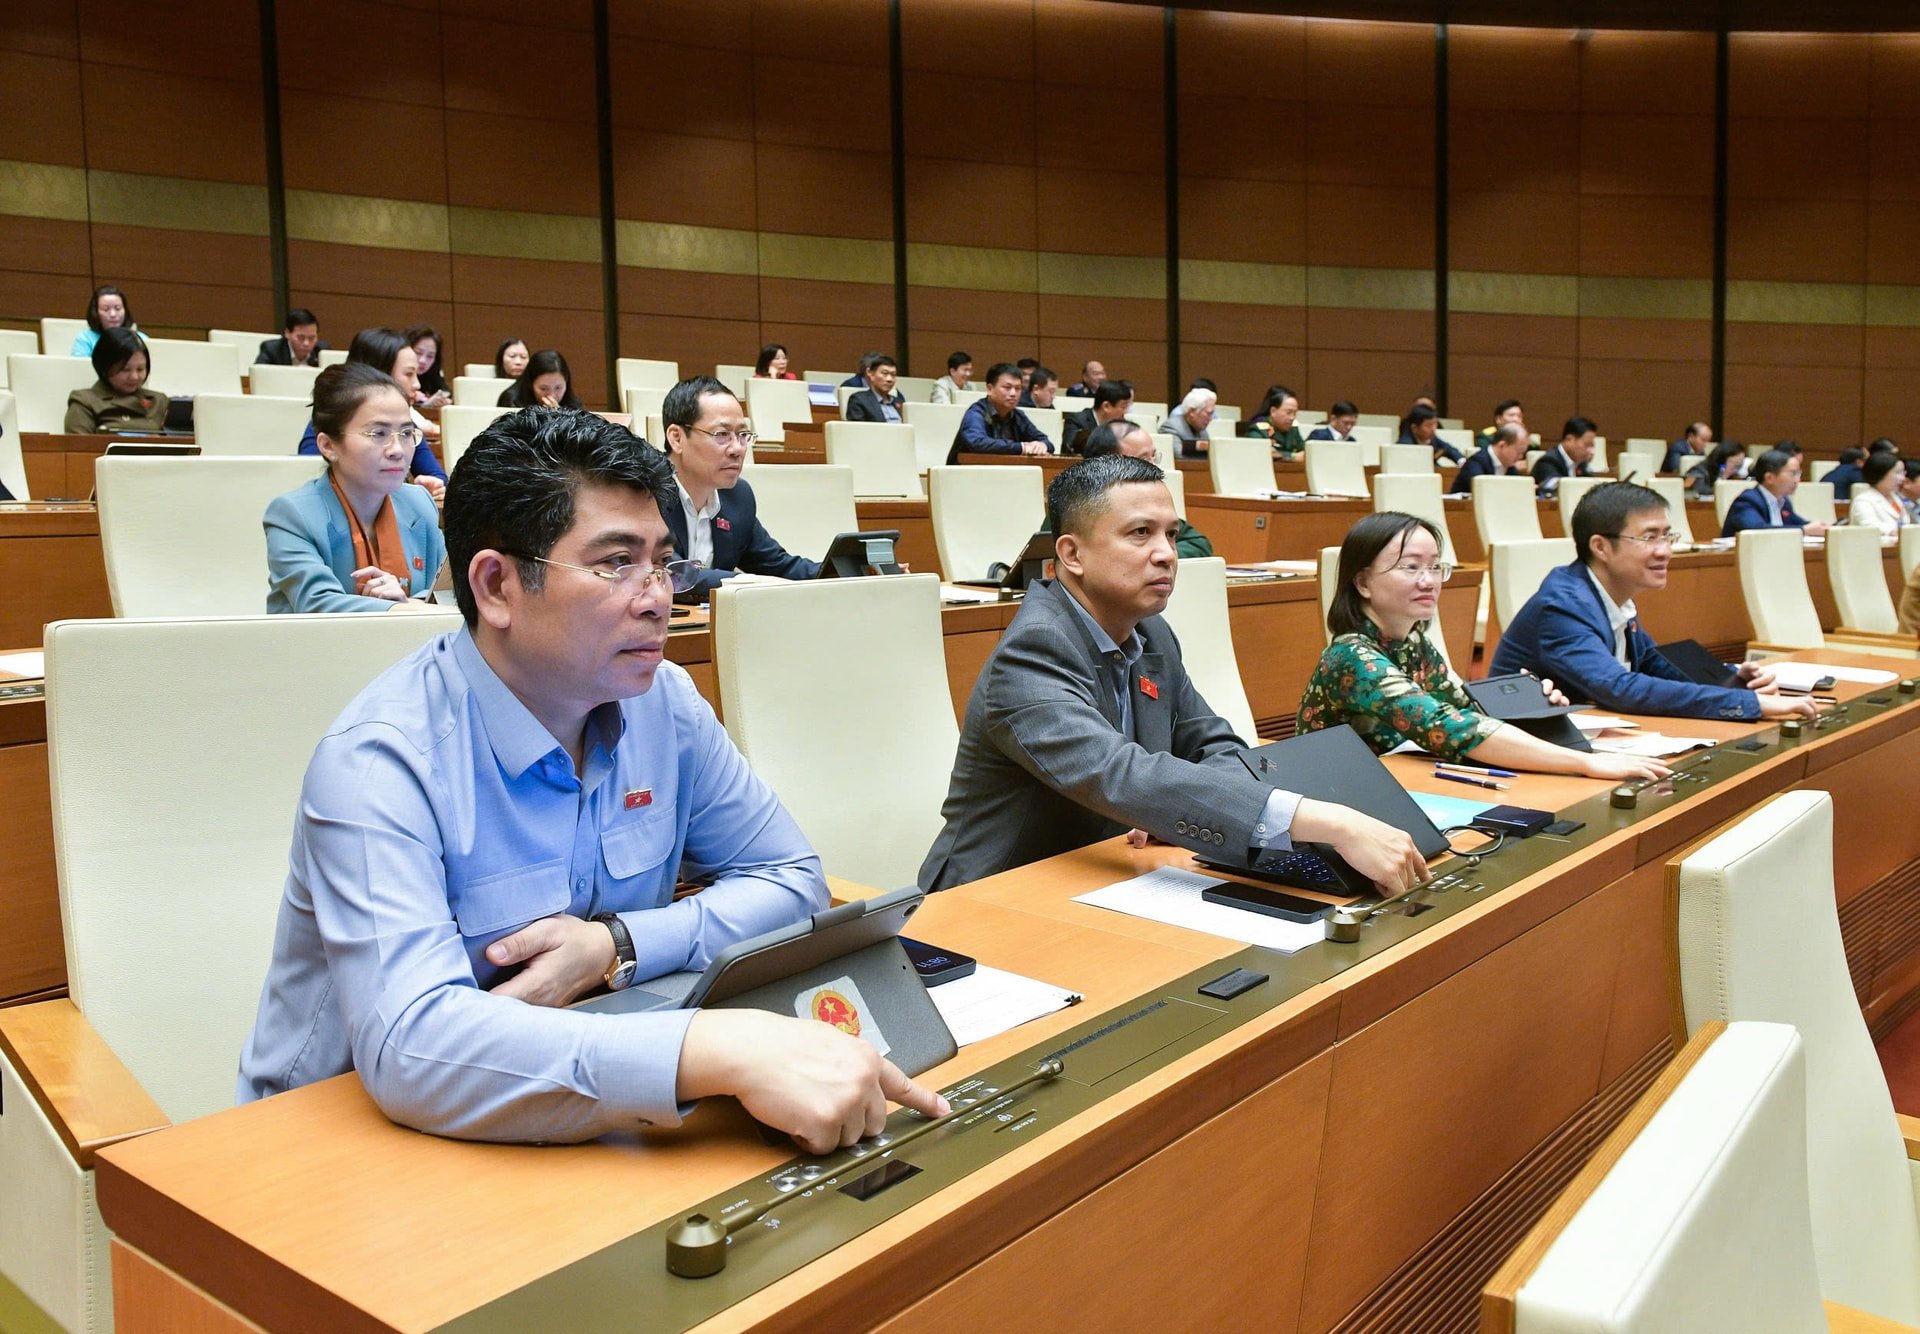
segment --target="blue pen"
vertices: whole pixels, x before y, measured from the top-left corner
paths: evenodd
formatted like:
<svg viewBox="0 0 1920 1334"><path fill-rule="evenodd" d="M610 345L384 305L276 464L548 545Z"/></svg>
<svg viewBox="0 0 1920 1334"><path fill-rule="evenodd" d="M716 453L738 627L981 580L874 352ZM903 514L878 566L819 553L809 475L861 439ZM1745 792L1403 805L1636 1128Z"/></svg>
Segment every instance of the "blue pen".
<svg viewBox="0 0 1920 1334"><path fill-rule="evenodd" d="M1502 791L1509 790L1507 785L1435 769L1434 777L1441 779L1492 790Z"/></svg>
<svg viewBox="0 0 1920 1334"><path fill-rule="evenodd" d="M1519 776L1517 772L1501 769L1436 761L1436 768L1445 771L1479 777L1506 778L1514 778Z"/></svg>

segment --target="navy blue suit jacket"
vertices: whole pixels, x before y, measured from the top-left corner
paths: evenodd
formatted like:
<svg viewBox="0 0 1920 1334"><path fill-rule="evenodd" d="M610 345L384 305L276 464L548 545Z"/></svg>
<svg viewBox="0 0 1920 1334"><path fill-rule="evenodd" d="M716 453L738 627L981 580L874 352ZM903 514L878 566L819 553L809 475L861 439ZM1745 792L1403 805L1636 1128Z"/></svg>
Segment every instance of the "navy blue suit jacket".
<svg viewBox="0 0 1920 1334"><path fill-rule="evenodd" d="M752 489L743 477L730 489L719 491L720 510L713 520L713 559L711 568L703 572L697 591L708 592L736 571L799 580L816 578L820 563L787 552L759 522ZM690 552L687 518L676 494L665 515L676 553L685 559Z"/></svg>
<svg viewBox="0 0 1920 1334"><path fill-rule="evenodd" d="M1469 457L1454 475L1449 491L1455 494L1471 494L1472 480L1479 476L1521 476L1526 474L1519 465L1503 470L1490 448L1482 447Z"/></svg>
<svg viewBox="0 0 1920 1334"><path fill-rule="evenodd" d="M1756 485L1740 493L1731 504L1723 524L1722 537L1731 537L1746 529L1774 527L1760 487ZM1789 498L1782 501L1783 521L1781 526L1798 528L1807 526L1807 520L1793 512Z"/></svg>
<svg viewBox="0 0 1920 1334"><path fill-rule="evenodd" d="M1461 452L1436 434L1430 441L1426 442L1432 450L1437 459L1448 459L1460 464L1465 459ZM1403 445L1422 443L1413 438L1411 432L1403 432L1396 443Z"/></svg>
<svg viewBox="0 0 1920 1334"><path fill-rule="evenodd" d="M1630 669L1614 655L1614 637L1600 593L1583 565L1577 561L1551 571L1511 624L1504 629L1489 670L1492 676L1527 670L1555 682L1567 696L1620 712L1751 721L1762 716L1757 695L1745 688L1704 686L1690 680L1663 656L1635 619L1626 629Z"/></svg>

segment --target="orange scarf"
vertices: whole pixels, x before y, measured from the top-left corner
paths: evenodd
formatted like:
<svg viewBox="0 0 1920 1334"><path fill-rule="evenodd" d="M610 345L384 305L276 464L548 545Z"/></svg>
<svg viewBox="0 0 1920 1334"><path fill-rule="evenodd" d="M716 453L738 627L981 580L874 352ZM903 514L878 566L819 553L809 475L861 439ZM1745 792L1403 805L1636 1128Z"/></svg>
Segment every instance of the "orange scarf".
<svg viewBox="0 0 1920 1334"><path fill-rule="evenodd" d="M371 535L364 527L333 473L329 470L329 483L347 518L353 546L355 569L377 567L395 576L404 588L410 589L410 570L398 527L396 507L391 496L384 498L375 519ZM357 585L356 592L364 594L364 589Z"/></svg>

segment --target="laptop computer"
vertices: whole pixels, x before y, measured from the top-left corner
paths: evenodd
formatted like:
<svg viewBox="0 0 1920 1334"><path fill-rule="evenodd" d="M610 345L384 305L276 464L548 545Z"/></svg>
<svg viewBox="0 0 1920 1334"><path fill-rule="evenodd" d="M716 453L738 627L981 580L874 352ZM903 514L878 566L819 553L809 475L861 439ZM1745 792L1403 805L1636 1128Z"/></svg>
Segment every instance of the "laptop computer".
<svg viewBox="0 0 1920 1334"><path fill-rule="evenodd" d="M1466 683L1469 695L1481 712L1556 745L1583 751L1591 751L1591 744L1577 726L1566 716L1575 706L1550 704L1538 678L1521 673L1511 673Z"/></svg>
<svg viewBox="0 0 1920 1334"><path fill-rule="evenodd" d="M1423 856L1430 859L1451 849L1446 838L1351 726L1340 725L1242 751L1238 758L1258 781L1309 797L1352 807L1408 833ZM1295 843L1291 850L1267 850L1249 867L1199 858L1202 864L1239 874L1334 895L1369 895L1377 892L1373 883L1325 844Z"/></svg>
<svg viewBox="0 0 1920 1334"><path fill-rule="evenodd" d="M827 908L806 920L730 946L715 957L704 971L672 973L582 1002L573 1008L608 1014L637 1013L670 1008L753 1008L824 1021L867 1039L906 1073L915 1074L951 1057L958 1049L898 935L925 899L920 889L911 887Z"/></svg>
<svg viewBox="0 0 1920 1334"><path fill-rule="evenodd" d="M1730 687L1739 684L1739 674L1695 640L1684 639L1656 647L1657 651L1686 677L1695 683L1709 686Z"/></svg>

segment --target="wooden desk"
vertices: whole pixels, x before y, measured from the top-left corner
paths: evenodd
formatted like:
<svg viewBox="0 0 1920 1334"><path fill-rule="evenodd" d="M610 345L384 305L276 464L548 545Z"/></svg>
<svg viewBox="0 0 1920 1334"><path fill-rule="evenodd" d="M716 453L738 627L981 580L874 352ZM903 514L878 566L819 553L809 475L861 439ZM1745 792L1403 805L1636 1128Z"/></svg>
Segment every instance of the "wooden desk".
<svg viewBox="0 0 1920 1334"><path fill-rule="evenodd" d="M92 504L58 505L36 502L0 502L0 610L0 644L36 646L42 642L45 624L53 620L112 616L104 569L97 514Z"/></svg>
<svg viewBox="0 0 1920 1334"><path fill-rule="evenodd" d="M1321 548L1340 546L1353 523L1373 512L1371 500L1351 499L1270 500L1265 498L1210 494L1188 497L1188 520L1208 536L1218 554L1231 563L1252 563L1277 560L1317 560ZM1483 563L1472 559L1461 551L1462 562Z"/></svg>
<svg viewBox="0 0 1920 1334"><path fill-rule="evenodd" d="M1812 785L1834 793L1843 937L1869 1019L1882 1029L1920 984L1894 905L1920 860L1920 829L1876 818L1872 796L1920 761L1920 704L1905 703L1863 724L1728 764L1731 777L1682 800L1655 799L1636 821L1605 814L1557 860L1300 992L727 1310L703 1329L1194 1328L1254 1311L1274 1330L1471 1328L1483 1282L1665 1064L1673 1050L1664 864L1696 839L1778 791ZM125 1334L168 1328L267 1328L429 1329L781 1163L724 1106L701 1107L682 1132L551 1148L458 1145L386 1124L351 1075L108 1148L98 1158L99 1201L115 1242L116 1315ZM1072 896L1187 854L1111 841L935 897L915 926L984 960L1085 990L1088 1004L967 1050L927 1077L936 1085L1031 1046L1231 949L1224 941L1079 905ZM1604 783L1524 778L1508 798L1541 806L1603 791ZM1319 944L1275 969L1346 962Z"/></svg>
<svg viewBox="0 0 1920 1334"><path fill-rule="evenodd" d="M959 464L973 466L1040 466L1043 471L1043 482L1049 484L1061 472L1083 460L1077 455L1028 456L964 453L959 456ZM1213 486L1210 467L1206 460L1179 459L1175 461L1187 497L1213 493ZM1304 467L1296 462L1290 466L1304 478ZM1276 462L1276 472L1280 472L1289 465Z"/></svg>
<svg viewBox="0 0 1920 1334"><path fill-rule="evenodd" d="M44 697L12 697L0 700L0 813L0 924L0 1005L45 998L63 993L67 981L52 839ZM17 683L21 678L0 671L0 687Z"/></svg>
<svg viewBox="0 0 1920 1334"><path fill-rule="evenodd" d="M34 433L22 432L21 446L29 489L37 497L85 500L93 494L95 461L103 455L108 445L138 443L176 445L194 444L192 436L160 435Z"/></svg>

